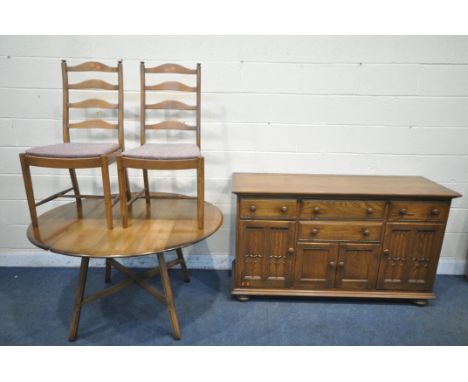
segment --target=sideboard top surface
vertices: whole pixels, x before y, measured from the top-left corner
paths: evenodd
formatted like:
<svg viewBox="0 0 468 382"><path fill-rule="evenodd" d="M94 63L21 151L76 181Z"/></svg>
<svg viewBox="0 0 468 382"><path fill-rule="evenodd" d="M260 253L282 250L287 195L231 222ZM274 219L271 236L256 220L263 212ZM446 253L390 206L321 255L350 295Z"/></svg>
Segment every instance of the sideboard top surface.
<svg viewBox="0 0 468 382"><path fill-rule="evenodd" d="M333 195L372 197L378 196L385 197L419 197L445 199L460 198L460 194L426 178L418 176L378 176L356 175L298 174L263 173L233 173L232 188L232 193L252 195L256 194L287 195Z"/></svg>

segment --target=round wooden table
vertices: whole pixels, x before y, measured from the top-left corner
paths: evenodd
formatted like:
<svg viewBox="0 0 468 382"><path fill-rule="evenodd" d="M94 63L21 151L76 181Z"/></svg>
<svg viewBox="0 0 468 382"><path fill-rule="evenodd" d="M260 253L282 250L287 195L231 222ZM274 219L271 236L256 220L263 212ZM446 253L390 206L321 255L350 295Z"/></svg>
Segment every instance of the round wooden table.
<svg viewBox="0 0 468 382"><path fill-rule="evenodd" d="M168 272L168 268L180 265L185 282L190 281L183 255L182 248L204 240L218 230L224 220L220 209L205 201L204 228L199 229L197 222L197 206L196 199L175 194L152 193L150 205L143 199L137 199L129 208L129 228L122 228L119 220L112 230L107 229L103 199L83 199L82 204L82 218L78 218L77 204L73 202L53 209L39 216L37 229L29 226L27 233L28 238L34 245L58 254L81 257L81 263L70 327L69 340L73 342L77 337L80 315L82 306L118 291L134 283L138 284L160 302L167 305L171 322L173 337L179 340L181 336ZM86 297L84 295L88 266L90 258L106 258L105 282L110 283L112 267L126 275L127 279ZM140 274L136 274L118 262L115 258L142 256L157 255L159 266ZM161 274L163 293L148 283L145 278ZM178 255L175 260L166 262L163 253L174 249ZM119 216L118 206L114 206L113 216Z"/></svg>

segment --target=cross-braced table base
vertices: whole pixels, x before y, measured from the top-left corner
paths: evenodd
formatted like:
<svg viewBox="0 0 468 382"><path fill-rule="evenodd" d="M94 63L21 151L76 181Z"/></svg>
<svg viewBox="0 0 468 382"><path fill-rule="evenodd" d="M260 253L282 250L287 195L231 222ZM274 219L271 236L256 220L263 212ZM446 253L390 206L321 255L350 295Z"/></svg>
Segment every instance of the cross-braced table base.
<svg viewBox="0 0 468 382"><path fill-rule="evenodd" d="M174 302L173 294L168 273L168 269L177 265L181 266L183 278L185 282L189 282L190 279L181 248L176 250L178 258L166 263L163 252L157 254L157 257L159 266L148 270L140 274L136 274L118 262L113 258L106 259L105 278L105 282L109 284L111 277L111 269L113 267L128 277L127 279L88 296L84 296L87 275L89 262L90 257L82 257L75 298L70 326L69 341L73 341L77 338L81 309L85 305L104 297L108 296L119 291L132 284L136 283L160 302L167 305L172 328L173 337L177 340L181 338L181 334ZM159 274L161 275L163 290L162 292L144 280Z"/></svg>

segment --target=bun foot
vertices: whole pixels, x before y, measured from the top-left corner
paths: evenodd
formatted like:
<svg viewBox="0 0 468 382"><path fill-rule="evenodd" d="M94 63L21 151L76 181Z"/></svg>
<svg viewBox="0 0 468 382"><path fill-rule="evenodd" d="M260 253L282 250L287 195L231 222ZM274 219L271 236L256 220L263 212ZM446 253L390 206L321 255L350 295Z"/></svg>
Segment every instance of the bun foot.
<svg viewBox="0 0 468 382"><path fill-rule="evenodd" d="M423 299L419 299L421 300L413 300L413 303L416 305L420 307L426 306L428 303L428 301Z"/></svg>
<svg viewBox="0 0 468 382"><path fill-rule="evenodd" d="M249 301L250 299L250 297L249 296L241 295L236 295L235 297L238 301L243 302Z"/></svg>

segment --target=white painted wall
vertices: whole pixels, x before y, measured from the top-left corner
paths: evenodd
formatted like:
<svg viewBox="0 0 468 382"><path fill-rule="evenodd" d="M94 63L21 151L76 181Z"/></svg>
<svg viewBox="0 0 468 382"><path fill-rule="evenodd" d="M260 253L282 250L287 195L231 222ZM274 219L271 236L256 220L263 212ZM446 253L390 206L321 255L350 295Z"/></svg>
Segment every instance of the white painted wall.
<svg viewBox="0 0 468 382"><path fill-rule="evenodd" d="M235 171L400 175L423 175L463 194L468 194L468 37L443 36L399 37L372 37L94 37L0 37L0 265L75 265L77 260L38 251L26 240L25 232L29 219L17 153L33 145L61 142L61 83L60 58L75 64L90 59L112 64L122 57L124 61L125 98L125 132L128 148L138 145L138 62L144 60L151 64L175 62L191 66L198 62L202 63L202 148L206 161L206 199L221 208L225 215L225 222L221 230L205 242L190 248L187 252L191 266L228 268L233 251L234 200L230 192L231 173ZM468 245L468 196L454 200L445 239L439 273L463 273ZM153 174L152 189L192 193L195 189L194 173L177 171L177 182L169 171ZM60 170L34 169L36 197L45 196L69 184L68 174ZM78 172L83 187L98 192L100 184L96 171L83 170ZM142 184L140 174L131 173L134 186ZM112 167L113 187L117 189L115 167Z"/></svg>

